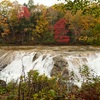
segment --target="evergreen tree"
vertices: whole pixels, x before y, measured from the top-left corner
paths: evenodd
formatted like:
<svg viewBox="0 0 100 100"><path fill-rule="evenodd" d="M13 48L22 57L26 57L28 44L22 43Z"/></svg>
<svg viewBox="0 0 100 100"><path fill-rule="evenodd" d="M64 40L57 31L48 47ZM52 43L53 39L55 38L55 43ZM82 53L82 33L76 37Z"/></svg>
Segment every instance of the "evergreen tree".
<svg viewBox="0 0 100 100"><path fill-rule="evenodd" d="M28 3L28 8L31 9L34 5L34 1L33 0L29 0Z"/></svg>

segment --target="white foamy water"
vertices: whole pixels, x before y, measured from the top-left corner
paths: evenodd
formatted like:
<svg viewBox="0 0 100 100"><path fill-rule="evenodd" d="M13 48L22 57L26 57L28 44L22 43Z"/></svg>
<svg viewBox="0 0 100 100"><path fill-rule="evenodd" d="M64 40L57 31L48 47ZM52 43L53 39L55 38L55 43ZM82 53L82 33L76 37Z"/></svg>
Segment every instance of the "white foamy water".
<svg viewBox="0 0 100 100"><path fill-rule="evenodd" d="M68 62L68 65L66 66L69 71L69 72L73 71L75 75L75 77L82 81L81 74L80 76L79 69L84 66L82 65L86 65L90 68L89 69L94 71L95 73L95 75L99 75L100 77L100 51L96 49L97 50L93 49L92 51L87 50L83 48L81 48L78 52L74 47L74 51L72 47L70 51L67 47L60 47L44 48L41 47L41 50L40 48L36 49L26 50L12 50L14 51L9 50L5 51L1 50L0 53L0 67L1 69L0 74L0 78L1 80L5 80L6 82L10 82L11 80L15 80L19 79L20 76L25 74L26 76L28 71L29 72L31 70L39 70L37 71L41 74L44 74L49 77L50 77L51 72L54 66L54 63L53 58L56 56L60 57L60 56ZM76 84L78 84L77 82Z"/></svg>
<svg viewBox="0 0 100 100"><path fill-rule="evenodd" d="M11 61L10 64L7 65L0 73L0 79L5 80L7 82L9 82L14 79L15 80L19 79L20 76L25 74L26 76L27 74L30 70L39 70L37 71L41 74L44 74L49 77L50 77L50 73L53 67L53 60L51 56L49 54L45 55L41 54L35 61L33 61L34 55L35 57L36 52L28 53L30 52L16 52L16 55L14 51L15 57L13 58L15 59Z"/></svg>
<svg viewBox="0 0 100 100"><path fill-rule="evenodd" d="M95 74L93 75L97 76L95 75L100 76L100 53L88 52L89 53L85 52L84 53L74 54L76 55L71 55L67 57L66 58L67 62L68 60L68 66L69 64L68 68L70 72L74 72L75 78L76 79L75 83L79 85L80 87L83 80L80 74L80 68L84 68L82 67L87 66L89 69L91 74ZM78 81L79 79L79 83Z"/></svg>

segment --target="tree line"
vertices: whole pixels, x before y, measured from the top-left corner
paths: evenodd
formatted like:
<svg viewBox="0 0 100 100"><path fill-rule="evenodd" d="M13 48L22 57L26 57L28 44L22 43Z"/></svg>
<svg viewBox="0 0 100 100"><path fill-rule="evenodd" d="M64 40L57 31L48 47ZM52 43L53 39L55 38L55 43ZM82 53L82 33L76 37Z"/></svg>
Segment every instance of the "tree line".
<svg viewBox="0 0 100 100"><path fill-rule="evenodd" d="M7 44L20 45L25 45L44 44L58 44L56 45L63 44L67 45L80 44L84 45L82 44L88 45L86 44L95 45L100 45L100 2L97 0L93 1L85 0L72 0L74 1L68 0L70 1L65 0L65 3L63 3L55 4L49 7L47 7L43 5L34 5L34 1L33 0L29 0L27 4L22 4L24 5L19 4L17 1L11 2L8 0L4 0L0 2L0 44L3 45Z"/></svg>

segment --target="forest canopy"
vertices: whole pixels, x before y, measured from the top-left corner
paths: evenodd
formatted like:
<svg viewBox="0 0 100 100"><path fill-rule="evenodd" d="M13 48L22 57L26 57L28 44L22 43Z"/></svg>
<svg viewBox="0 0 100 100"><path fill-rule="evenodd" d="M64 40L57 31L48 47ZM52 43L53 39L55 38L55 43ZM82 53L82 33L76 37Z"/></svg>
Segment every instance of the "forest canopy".
<svg viewBox="0 0 100 100"><path fill-rule="evenodd" d="M58 44L56 45L63 44L67 45L76 44L85 44L96 45L100 45L100 1L98 0L91 0L93 1L85 0L72 0L74 1L69 0L65 0L65 3L61 3L53 5L49 7L47 7L43 5L34 5L34 1L33 0L29 0L27 4L24 3L23 5L19 4L17 1L11 2L8 0L2 0L0 3L0 44L2 45L6 45L8 44L13 45L25 45L44 44Z"/></svg>

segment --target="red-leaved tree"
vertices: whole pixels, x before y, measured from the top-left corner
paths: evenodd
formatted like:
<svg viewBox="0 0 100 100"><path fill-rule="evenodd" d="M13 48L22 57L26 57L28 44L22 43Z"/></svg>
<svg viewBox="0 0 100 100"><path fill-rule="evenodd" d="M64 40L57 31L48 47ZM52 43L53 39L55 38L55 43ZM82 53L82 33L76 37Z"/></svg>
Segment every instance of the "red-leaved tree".
<svg viewBox="0 0 100 100"><path fill-rule="evenodd" d="M24 5L21 9L20 13L18 15L19 20L21 18L26 18L26 19L30 17L30 13L28 8L25 6Z"/></svg>
<svg viewBox="0 0 100 100"><path fill-rule="evenodd" d="M54 38L57 42L64 43L68 43L70 40L68 35L67 37L67 33L69 32L69 29L65 26L67 25L67 21L63 18L62 18L56 22L54 26Z"/></svg>

